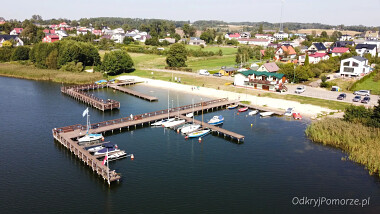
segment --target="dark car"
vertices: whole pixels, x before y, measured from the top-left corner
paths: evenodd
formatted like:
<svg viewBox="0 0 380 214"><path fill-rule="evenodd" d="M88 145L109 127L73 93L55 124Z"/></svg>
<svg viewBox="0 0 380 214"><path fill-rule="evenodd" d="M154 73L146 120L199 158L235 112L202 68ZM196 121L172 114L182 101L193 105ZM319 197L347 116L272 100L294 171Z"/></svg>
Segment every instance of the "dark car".
<svg viewBox="0 0 380 214"><path fill-rule="evenodd" d="M214 73L213 76L221 77L223 75L220 73Z"/></svg>
<svg viewBox="0 0 380 214"><path fill-rule="evenodd" d="M360 102L363 103L368 104L370 101L370 97L364 97L364 99Z"/></svg>
<svg viewBox="0 0 380 214"><path fill-rule="evenodd" d="M361 100L361 96L358 95L353 98L353 102L360 102Z"/></svg>
<svg viewBox="0 0 380 214"><path fill-rule="evenodd" d="M340 94L337 98L338 100L342 100L346 99L346 95L347 94L344 93Z"/></svg>

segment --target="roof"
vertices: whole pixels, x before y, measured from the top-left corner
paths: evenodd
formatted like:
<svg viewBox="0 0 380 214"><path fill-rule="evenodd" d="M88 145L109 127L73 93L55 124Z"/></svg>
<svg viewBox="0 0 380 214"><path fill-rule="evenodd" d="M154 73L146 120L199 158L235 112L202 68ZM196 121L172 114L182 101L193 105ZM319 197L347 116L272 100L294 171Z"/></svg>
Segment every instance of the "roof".
<svg viewBox="0 0 380 214"><path fill-rule="evenodd" d="M297 53L296 52L292 46L288 45L283 45L282 47L281 45L281 48L284 52L288 52L289 55L293 55Z"/></svg>
<svg viewBox="0 0 380 214"><path fill-rule="evenodd" d="M314 54L309 55L309 57L318 58L323 57L329 54L325 53L316 53Z"/></svg>
<svg viewBox="0 0 380 214"><path fill-rule="evenodd" d="M235 71L239 70L236 68L229 67L229 68L222 69L228 72Z"/></svg>
<svg viewBox="0 0 380 214"><path fill-rule="evenodd" d="M346 47L348 45L354 45L354 42L352 41L337 41L336 43L335 41L334 47Z"/></svg>
<svg viewBox="0 0 380 214"><path fill-rule="evenodd" d="M359 56L355 56L350 58L360 61L367 61L367 59L363 57Z"/></svg>
<svg viewBox="0 0 380 214"><path fill-rule="evenodd" d="M16 33L20 34L23 29L24 28L15 28L13 29Z"/></svg>
<svg viewBox="0 0 380 214"><path fill-rule="evenodd" d="M332 51L332 53L345 53L350 50L348 49L350 48L340 47L335 47Z"/></svg>
<svg viewBox="0 0 380 214"><path fill-rule="evenodd" d="M240 41L248 41L263 42L269 42L269 40L267 39L251 39L241 38L237 40Z"/></svg>
<svg viewBox="0 0 380 214"><path fill-rule="evenodd" d="M358 44L356 47L356 49L363 49L363 48L372 50L376 48L378 46L371 44Z"/></svg>
<svg viewBox="0 0 380 214"><path fill-rule="evenodd" d="M0 40L4 39L5 41L13 39L14 40L16 40L20 38L16 35L8 35L4 34L6 35L0 35Z"/></svg>
<svg viewBox="0 0 380 214"><path fill-rule="evenodd" d="M263 65L266 69L268 72L276 72L280 69L279 68L276 63L272 62L270 63L266 63Z"/></svg>
<svg viewBox="0 0 380 214"><path fill-rule="evenodd" d="M326 50L326 48L323 43L313 43L313 44L316 48L318 50Z"/></svg>
<svg viewBox="0 0 380 214"><path fill-rule="evenodd" d="M241 36L240 35L239 33L235 33L233 34L228 34L229 37L237 38Z"/></svg>
<svg viewBox="0 0 380 214"><path fill-rule="evenodd" d="M272 73L263 71L263 72L251 70L246 70L248 71L243 71L239 73L241 74L248 77L250 75L255 74L255 76L266 76L268 77L273 76L279 79L281 79L284 75L285 74L276 73Z"/></svg>

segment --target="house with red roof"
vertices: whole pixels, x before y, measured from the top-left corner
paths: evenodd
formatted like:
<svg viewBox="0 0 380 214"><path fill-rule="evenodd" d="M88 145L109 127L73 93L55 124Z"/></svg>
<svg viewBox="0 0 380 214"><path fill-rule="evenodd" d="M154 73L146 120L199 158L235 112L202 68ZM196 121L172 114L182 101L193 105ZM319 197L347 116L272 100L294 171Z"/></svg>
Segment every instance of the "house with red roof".
<svg viewBox="0 0 380 214"><path fill-rule="evenodd" d="M316 64L323 60L328 60L330 58L328 54L326 53L313 53L315 54L310 54L309 57L309 64ZM306 55L301 55L303 56L299 56L298 62L300 63L298 64L304 64L306 57Z"/></svg>
<svg viewBox="0 0 380 214"><path fill-rule="evenodd" d="M296 52L292 46L290 45L283 45L275 51L275 56L277 60L281 60L283 58L289 58L293 59L296 58Z"/></svg>
<svg viewBox="0 0 380 214"><path fill-rule="evenodd" d="M333 47L332 53L332 57L338 56L342 56L342 54L351 52L349 50L349 48L341 47L335 47L334 49Z"/></svg>
<svg viewBox="0 0 380 214"><path fill-rule="evenodd" d="M241 35L238 33L229 33L225 34L225 39L231 40L234 39L239 40L237 39L241 38Z"/></svg>
<svg viewBox="0 0 380 214"><path fill-rule="evenodd" d="M99 36L103 35L102 34L102 30L94 30L96 29L92 30L92 34Z"/></svg>
<svg viewBox="0 0 380 214"><path fill-rule="evenodd" d="M0 25L7 23L6 22L2 20L0 21Z"/></svg>
<svg viewBox="0 0 380 214"><path fill-rule="evenodd" d="M59 36L55 34L53 34L45 36L42 40L42 42L50 43L54 42L59 41Z"/></svg>
<svg viewBox="0 0 380 214"><path fill-rule="evenodd" d="M46 34L55 34L55 30L53 29L45 29L42 31Z"/></svg>
<svg viewBox="0 0 380 214"><path fill-rule="evenodd" d="M253 45L259 46L268 47L269 43L270 45L270 40L266 39L246 39L241 38L237 39L240 44L244 44Z"/></svg>
<svg viewBox="0 0 380 214"><path fill-rule="evenodd" d="M23 30L23 28L14 28L10 33L10 35L20 35Z"/></svg>

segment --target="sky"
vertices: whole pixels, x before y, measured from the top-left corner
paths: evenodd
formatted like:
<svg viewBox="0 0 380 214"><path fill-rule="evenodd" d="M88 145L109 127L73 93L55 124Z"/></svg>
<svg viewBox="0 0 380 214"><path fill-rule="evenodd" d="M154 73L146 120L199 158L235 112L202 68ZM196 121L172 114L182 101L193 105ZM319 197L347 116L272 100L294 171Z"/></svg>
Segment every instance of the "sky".
<svg viewBox="0 0 380 214"><path fill-rule="evenodd" d="M265 21L273 23L278 23L281 19L281 0L185 0L84 0L66 0L62 1L40 0L18 0L17 3L2 4L0 8L0 17L7 19L16 19L21 20L28 19L35 14L41 15L43 19L62 18L75 19L97 17L151 18L185 21L190 20L191 22L199 20L218 20L230 22L238 22L243 21L256 22ZM283 22L320 23L325 24L338 25L342 24L349 25L380 26L380 0L284 0L283 18Z"/></svg>

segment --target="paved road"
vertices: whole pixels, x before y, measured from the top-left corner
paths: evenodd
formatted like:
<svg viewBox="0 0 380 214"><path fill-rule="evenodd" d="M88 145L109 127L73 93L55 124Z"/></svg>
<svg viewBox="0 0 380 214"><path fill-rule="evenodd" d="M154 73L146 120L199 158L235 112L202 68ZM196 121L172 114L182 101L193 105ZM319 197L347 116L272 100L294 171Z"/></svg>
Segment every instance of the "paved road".
<svg viewBox="0 0 380 214"><path fill-rule="evenodd" d="M354 97L353 93L347 92L341 92L329 91L325 89L320 88L316 88L308 86L304 86L306 87L306 91L301 94L295 94L295 90L298 85L297 84L293 85L287 84L288 91L282 94L291 94L302 96L318 98L330 100L340 101L338 100L337 99L338 95L342 93L346 93L347 95L346 99L339 102L344 102L356 104L362 104L360 103L354 103L352 100ZM375 95L371 95L371 100L369 104L364 104L362 105L369 106L373 106L377 104L379 97L380 96Z"/></svg>
<svg viewBox="0 0 380 214"><path fill-rule="evenodd" d="M291 94L301 96L317 98L336 101L343 102L351 103L357 105L372 106L377 105L378 100L379 96L375 95L371 95L371 100L369 104L365 104L353 102L352 99L356 96L351 93L346 93L347 95L346 99L342 101L336 99L340 93L344 93L346 92L341 92L329 91L325 89L312 87L308 86L305 86L306 88L305 92L301 94L297 94L294 92L297 86L300 86L297 84L287 84L288 92L280 93L284 95L287 94ZM220 79L220 78L233 82L235 78L228 76L216 77L211 75L209 76L202 76L195 72L189 72L161 69L146 69L148 70L162 72L166 72L170 73L197 76L201 77L214 78ZM279 94L278 92L270 92L269 90L270 93L274 93ZM268 91L262 91L264 92L268 92Z"/></svg>

